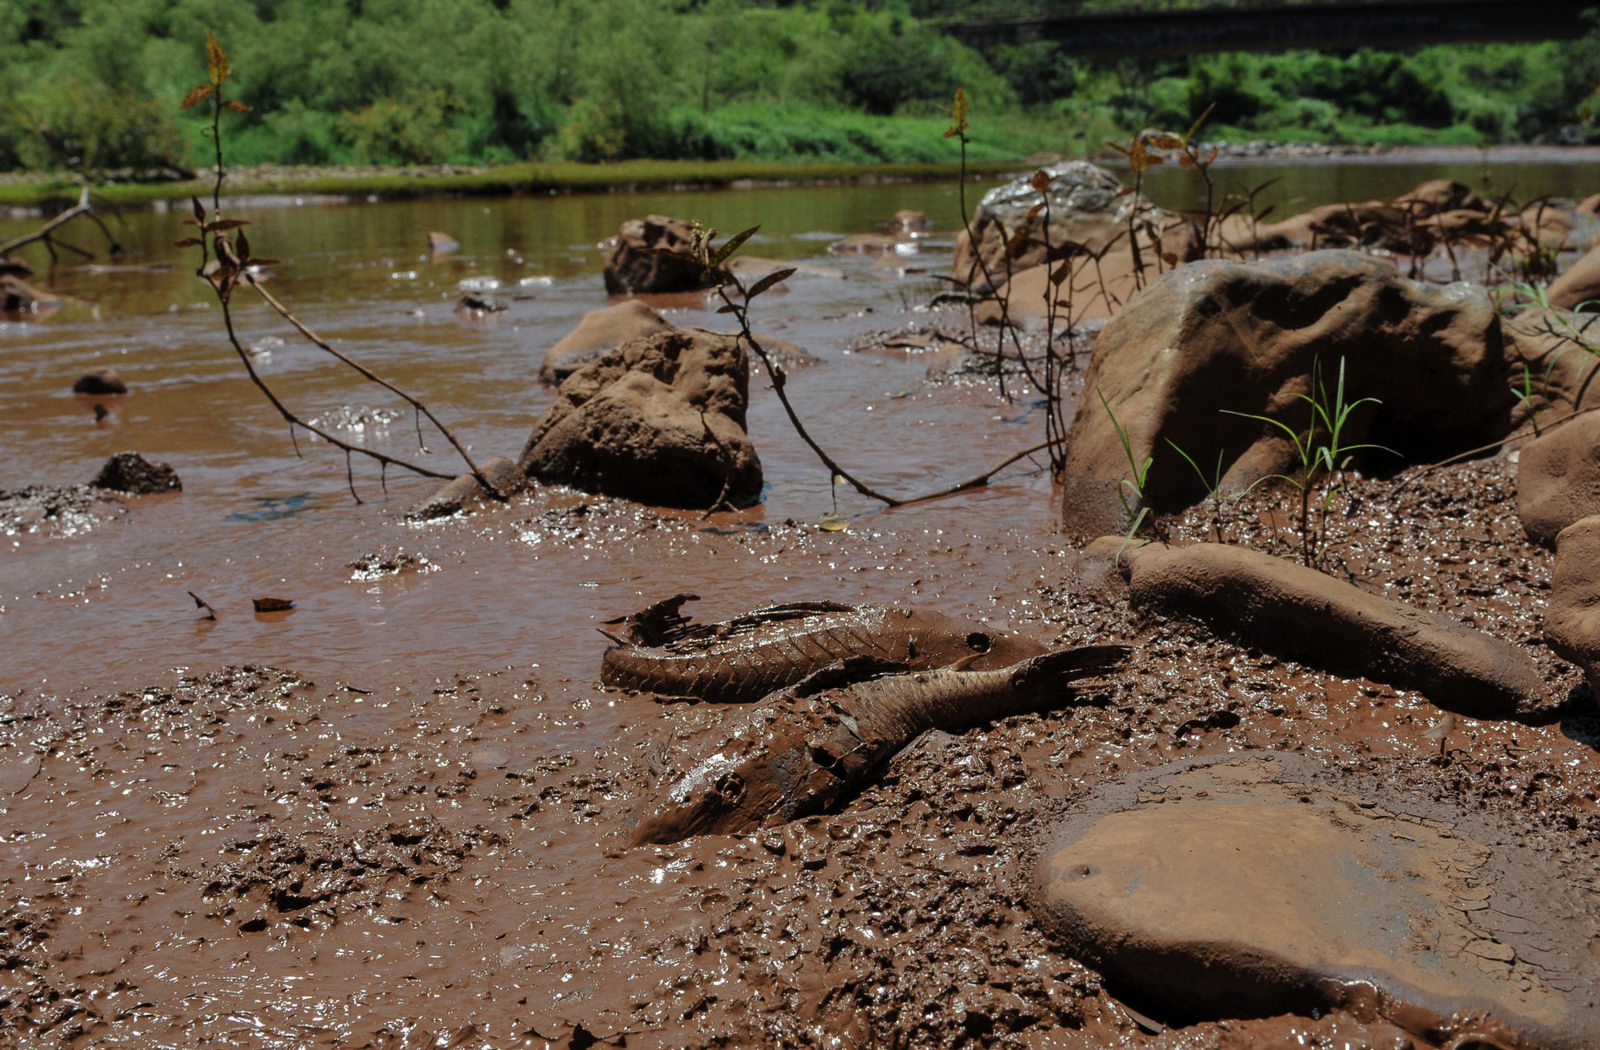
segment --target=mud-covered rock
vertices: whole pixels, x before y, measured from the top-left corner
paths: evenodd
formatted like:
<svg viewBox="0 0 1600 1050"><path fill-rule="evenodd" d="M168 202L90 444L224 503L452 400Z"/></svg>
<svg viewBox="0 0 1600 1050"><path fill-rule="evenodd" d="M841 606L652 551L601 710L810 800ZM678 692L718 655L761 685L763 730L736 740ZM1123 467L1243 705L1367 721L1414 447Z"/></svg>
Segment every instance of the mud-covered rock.
<svg viewBox="0 0 1600 1050"><path fill-rule="evenodd" d="M1438 707L1477 718L1544 721L1554 706L1548 689L1529 656L1510 644L1454 621L1370 593L1308 567L1243 547L1204 543L1182 548L1151 545L1131 551L1130 605L1142 615L1153 613L1192 621L1231 641L1334 672L1418 690Z"/></svg>
<svg viewBox="0 0 1600 1050"><path fill-rule="evenodd" d="M1300 395L1334 398L1343 365L1345 403L1376 399L1357 408L1344 423L1341 445L1384 445L1382 466L1398 467L1406 460L1432 460L1498 440L1508 432L1513 404L1500 320L1483 290L1463 284L1436 286L1402 279L1387 263L1357 252L1328 251L1257 263L1215 260L1193 263L1156 278L1100 333L1066 443L1062 517L1069 531L1083 538L1127 530L1124 494L1137 511L1142 497L1126 488L1134 463L1152 459L1141 502L1159 512L1181 509L1206 496L1205 488L1178 448L1199 464L1222 462L1222 490L1236 492L1270 475L1291 473L1297 461L1284 431L1251 415L1266 416L1303 435L1311 424L1312 408ZM1130 447L1125 450L1117 426L1124 428Z"/></svg>
<svg viewBox="0 0 1600 1050"><path fill-rule="evenodd" d="M1124 253L1131 227L1137 231L1145 261L1154 273L1157 255L1169 252L1181 261L1192 257L1195 244L1192 227L1183 217L1157 207L1142 195L1130 193L1111 172L1085 161L1072 161L1040 169L1048 176L1049 209L1030 216L1031 210L1045 199L1033 186L1032 177L1019 178L986 192L974 213L969 228L958 235L953 271L954 279L978 294L989 294L1011 277L1046 261L1046 242L1056 250L1075 243L1096 254L1121 241ZM1026 243L1007 260L1007 243L1026 228Z"/></svg>
<svg viewBox="0 0 1600 1050"><path fill-rule="evenodd" d="M406 514L409 520L423 521L451 515L496 500L493 495L485 491L478 478L469 472L444 483L427 498ZM506 457L495 457L479 465L480 472L502 497L512 495L524 480L515 463Z"/></svg>
<svg viewBox="0 0 1600 1050"><path fill-rule="evenodd" d="M165 463L149 461L136 452L129 451L116 454L109 458L94 479L89 483L91 487L138 495L153 494L182 491L181 482L173 468Z"/></svg>
<svg viewBox="0 0 1600 1050"><path fill-rule="evenodd" d="M1549 602L1545 614L1545 637L1552 650L1581 669L1594 692L1600 697L1600 516L1590 516L1574 522L1556 536L1556 554L1551 581Z"/></svg>
<svg viewBox="0 0 1600 1050"><path fill-rule="evenodd" d="M1581 307L1588 311L1600 312L1600 246L1596 246L1553 281L1547 289L1548 302L1559 309L1572 310Z"/></svg>
<svg viewBox="0 0 1600 1050"><path fill-rule="evenodd" d="M1517 508L1529 538L1538 544L1552 545L1561 531L1581 519L1600 513L1600 414L1591 413L1579 416L1524 445L1518 458L1517 489Z"/></svg>
<svg viewBox="0 0 1600 1050"><path fill-rule="evenodd" d="M609 350L632 339L651 335L672 329L673 325L644 303L632 298L585 314L577 327L559 340L545 356L539 376L545 383L558 384L580 368L596 360Z"/></svg>
<svg viewBox="0 0 1600 1050"><path fill-rule="evenodd" d="M1533 1045L1561 1050L1591 1047L1600 1039L1600 992L1589 942L1598 913L1593 899L1476 812L1398 793L1381 767L1356 779L1314 757L1257 753L1168 764L1096 790L1046 845L1034 875L1031 899L1040 921L1072 955L1100 969L1114 993L1168 1024L1338 1010L1390 1021L1424 1039L1453 1025L1450 1047L1481 1048Z"/></svg>
<svg viewBox="0 0 1600 1050"><path fill-rule="evenodd" d="M60 297L29 284L20 277L13 274L0 274L0 314L14 319L51 312L61 305Z"/></svg>
<svg viewBox="0 0 1600 1050"><path fill-rule="evenodd" d="M656 505L701 508L722 502L745 507L760 499L762 467L745 430L749 375L748 354L738 339L698 330L674 330L627 342L571 375L559 388L558 399L536 428L520 458L518 468L525 476Z"/></svg>
<svg viewBox="0 0 1600 1050"><path fill-rule="evenodd" d="M128 393L128 387L116 369L108 367L85 373L74 382L72 389L75 394L98 395L118 395Z"/></svg>
<svg viewBox="0 0 1600 1050"><path fill-rule="evenodd" d="M694 232L691 223L658 215L650 215L643 219L626 220L620 227L613 250L604 268L604 281L608 294L688 292L705 288L714 283L692 251Z"/></svg>
<svg viewBox="0 0 1600 1050"><path fill-rule="evenodd" d="M737 254L727 264L727 269L748 286L770 273L782 269L791 269L795 271L774 289L781 288L789 282L801 279L843 280L845 276L843 270L802 261L778 260L756 256Z"/></svg>
<svg viewBox="0 0 1600 1050"><path fill-rule="evenodd" d="M1550 420L1600 405L1600 364L1591 348L1600 347L1600 315L1530 306L1505 319L1503 326L1510 384L1518 401L1511 416L1514 427L1532 424L1537 417Z"/></svg>

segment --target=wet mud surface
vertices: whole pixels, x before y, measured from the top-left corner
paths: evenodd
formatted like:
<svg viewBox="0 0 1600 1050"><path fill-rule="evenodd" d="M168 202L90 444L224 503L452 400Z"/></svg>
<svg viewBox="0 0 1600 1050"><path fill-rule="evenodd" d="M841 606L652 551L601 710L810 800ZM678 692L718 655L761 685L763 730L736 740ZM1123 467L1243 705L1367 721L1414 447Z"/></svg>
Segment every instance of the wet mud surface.
<svg viewBox="0 0 1600 1050"><path fill-rule="evenodd" d="M99 697L19 691L0 706L5 958L0 970L0 1019L32 1045L407 1046L701 1046L1424 1047L1432 1044L1385 1021L1343 1013L1222 1021L1154 1034L1046 936L1023 902L1037 851L1064 811L1099 784L1180 758L1258 749L1292 751L1393 785L1398 796L1438 799L1505 829L1591 903L1600 889L1600 718L1579 676L1542 647L1539 618L1551 555L1522 542L1510 499L1513 465L1502 459L1350 482L1351 501L1330 524L1330 564L1526 647L1570 704L1543 727L1450 718L1415 694L1327 675L1199 636L1179 623L1131 622L1113 581L1079 579L1070 554L987 518L958 543L920 547L929 577L975 568L989 574L1033 632L1052 643L1128 640L1134 657L1094 700L1064 713L1019 716L957 736L935 731L917 738L844 810L738 836L699 836L669 847L626 847L637 814L740 709L607 692L597 684L603 638L561 663L572 676L480 671L384 691L257 666L177 676L139 691ZM649 544L704 526L622 504L545 494L500 511L557 543L566 529ZM1223 534L1271 550L1296 544L1284 499L1261 493L1214 524L1203 507L1168 525L1175 536ZM828 555L836 538L797 526L742 529L730 519L730 565L776 558L798 569ZM853 558L906 557L909 538L880 525L853 535ZM360 561L361 572L416 572L409 559L378 553ZM585 725L608 727L600 746L561 746Z"/></svg>
<svg viewBox="0 0 1600 1050"><path fill-rule="evenodd" d="M1178 760L1261 750L1299 753L1344 778L1475 815L1552 870L1588 908L1600 892L1600 714L1579 672L1553 655L1542 637L1553 555L1524 540L1507 456L1377 479L1351 475L1329 521L1325 568L1359 586L1472 625L1528 653L1560 708L1540 726L1452 717L1415 693L1325 673L1217 640L1186 624L1131 616L1121 580L1080 557L1057 529L1059 498L1041 464L1023 459L980 490L884 512L840 492L791 431L764 378L752 381L751 429L771 485L757 508L705 517L547 488L497 509L415 525L404 514L433 487L355 469L321 447L296 448L217 344L218 318L184 279L54 274L69 303L47 326L0 326L0 438L17 452L0 476L0 1043L44 1047L685 1047L736 1046L1479 1050L1467 1026L1423 1036L1361 1011L1208 1021L1169 1031L1128 1007L1046 933L1025 903L1039 853L1061 822L1103 784ZM1063 646L1128 643L1129 664L1069 710L1010 717L964 733L924 732L839 810L744 834L628 848L641 814L748 710L611 691L600 682L604 622L683 591L703 595L695 616L710 623L783 601L908 604ZM955 200L849 188L792 217L774 196L643 197L486 205L480 201L256 213L251 238L288 259L274 287L344 347L447 407L475 454L514 454L552 397L534 378L544 350L602 299L597 242L625 216L677 210L734 230L765 221L761 254L804 258L912 202L937 219L917 267L948 273ZM1045 409L1017 372L998 382L948 343L967 313L921 307L944 283L876 275L871 262L836 258L848 280L803 282L764 298L757 327L812 351L821 363L792 373L789 389L822 442L883 488L905 497L964 481L1039 439ZM377 449L413 454L411 421L324 375L318 358L244 311L255 363L306 412ZM1296 494L1260 489L1241 501L1160 523L1174 539L1218 539L1294 558ZM171 461L185 481L182 495L87 501L83 489L28 487L86 477L124 447ZM69 394L71 378L109 359L133 389L103 420ZM453 315L462 282L490 276L529 295L481 325ZM416 232L443 227L464 244L453 259L425 259ZM177 215L150 218L148 258L167 257ZM670 307L674 324L721 324L702 302ZM292 600L291 610L251 614L262 594Z"/></svg>

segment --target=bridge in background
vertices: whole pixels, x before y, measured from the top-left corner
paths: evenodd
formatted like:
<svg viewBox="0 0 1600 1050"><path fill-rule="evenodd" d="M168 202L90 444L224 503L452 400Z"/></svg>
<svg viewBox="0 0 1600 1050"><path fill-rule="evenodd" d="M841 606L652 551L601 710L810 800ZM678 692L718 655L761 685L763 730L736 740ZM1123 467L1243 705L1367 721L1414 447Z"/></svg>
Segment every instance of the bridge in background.
<svg viewBox="0 0 1600 1050"><path fill-rule="evenodd" d="M1595 7L1598 0L1383 0L1379 2L1335 4L1327 3L1169 10L1151 9L1089 14L1063 13L1039 16L944 21L938 25L946 32L972 46L1055 40L1064 54L1085 57L1180 54L1231 51L1277 51L1293 49L1349 50L1364 47L1404 47L1441 43L1578 39L1593 25L1582 13Z"/></svg>

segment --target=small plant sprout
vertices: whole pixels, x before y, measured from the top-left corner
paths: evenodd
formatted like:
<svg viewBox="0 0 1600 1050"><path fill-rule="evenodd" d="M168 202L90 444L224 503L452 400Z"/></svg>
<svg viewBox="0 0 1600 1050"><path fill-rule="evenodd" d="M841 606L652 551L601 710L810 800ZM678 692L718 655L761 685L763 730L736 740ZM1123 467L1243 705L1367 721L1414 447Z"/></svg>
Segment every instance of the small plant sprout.
<svg viewBox="0 0 1600 1050"><path fill-rule="evenodd" d="M1221 497L1220 492L1224 470L1225 451L1219 449L1215 466L1210 474L1206 473L1188 452L1168 438L1167 443L1174 451L1188 463L1206 490L1207 499L1212 509L1212 526L1214 537L1219 544L1224 542L1221 526Z"/></svg>
<svg viewBox="0 0 1600 1050"><path fill-rule="evenodd" d="M1294 395L1311 406L1311 424L1303 433L1269 416L1224 410L1228 414L1256 420L1279 430L1287 437L1297 463L1295 473L1271 475L1292 486L1300 495L1299 524L1302 564L1316 568L1326 544L1327 514L1334 496L1343 488L1340 478L1354 452L1371 449L1395 453L1386 447L1373 444L1345 444L1344 431L1352 414L1363 405L1381 403L1372 397L1347 402L1345 388L1345 360L1341 358L1337 383L1331 398L1324 382L1319 365L1314 362L1312 372L1312 393ZM1314 544L1310 509L1314 500L1321 514Z"/></svg>
<svg viewBox="0 0 1600 1050"><path fill-rule="evenodd" d="M1130 476L1118 481L1117 492L1128 526L1125 539L1130 542L1141 533L1147 523L1153 523L1150 509L1146 502L1146 484L1154 457L1146 457L1141 464L1136 460L1128 433L1116 416L1103 392L1097 390L1097 394L1112 424L1122 448L1130 470Z"/></svg>

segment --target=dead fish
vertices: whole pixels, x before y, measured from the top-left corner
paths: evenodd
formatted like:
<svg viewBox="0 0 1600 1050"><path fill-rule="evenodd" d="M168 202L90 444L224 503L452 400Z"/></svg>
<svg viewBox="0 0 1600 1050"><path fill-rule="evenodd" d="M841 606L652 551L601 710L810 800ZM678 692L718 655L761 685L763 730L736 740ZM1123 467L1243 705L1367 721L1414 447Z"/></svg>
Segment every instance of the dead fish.
<svg viewBox="0 0 1600 1050"><path fill-rule="evenodd" d="M862 655L919 669L943 667L975 655L977 669L1002 667L1045 652L1045 646L979 625L966 624L938 613L880 606L858 606L824 601L775 605L717 624L695 624L679 610L685 602L699 600L695 595L679 594L632 615L608 622L618 633L603 632L618 644L602 657L601 681L612 687L728 703L750 703L841 660Z"/></svg>
<svg viewBox="0 0 1600 1050"><path fill-rule="evenodd" d="M848 800L897 752L923 731L934 728L956 732L1012 715L1060 707L1072 703L1078 682L1117 668L1130 652L1122 645L1097 645L1047 653L998 670L942 669L857 680L863 669L882 670L887 666L870 658L840 663L766 699L738 724L720 747L696 764L637 825L629 844L668 844L696 834L734 834L836 808Z"/></svg>

